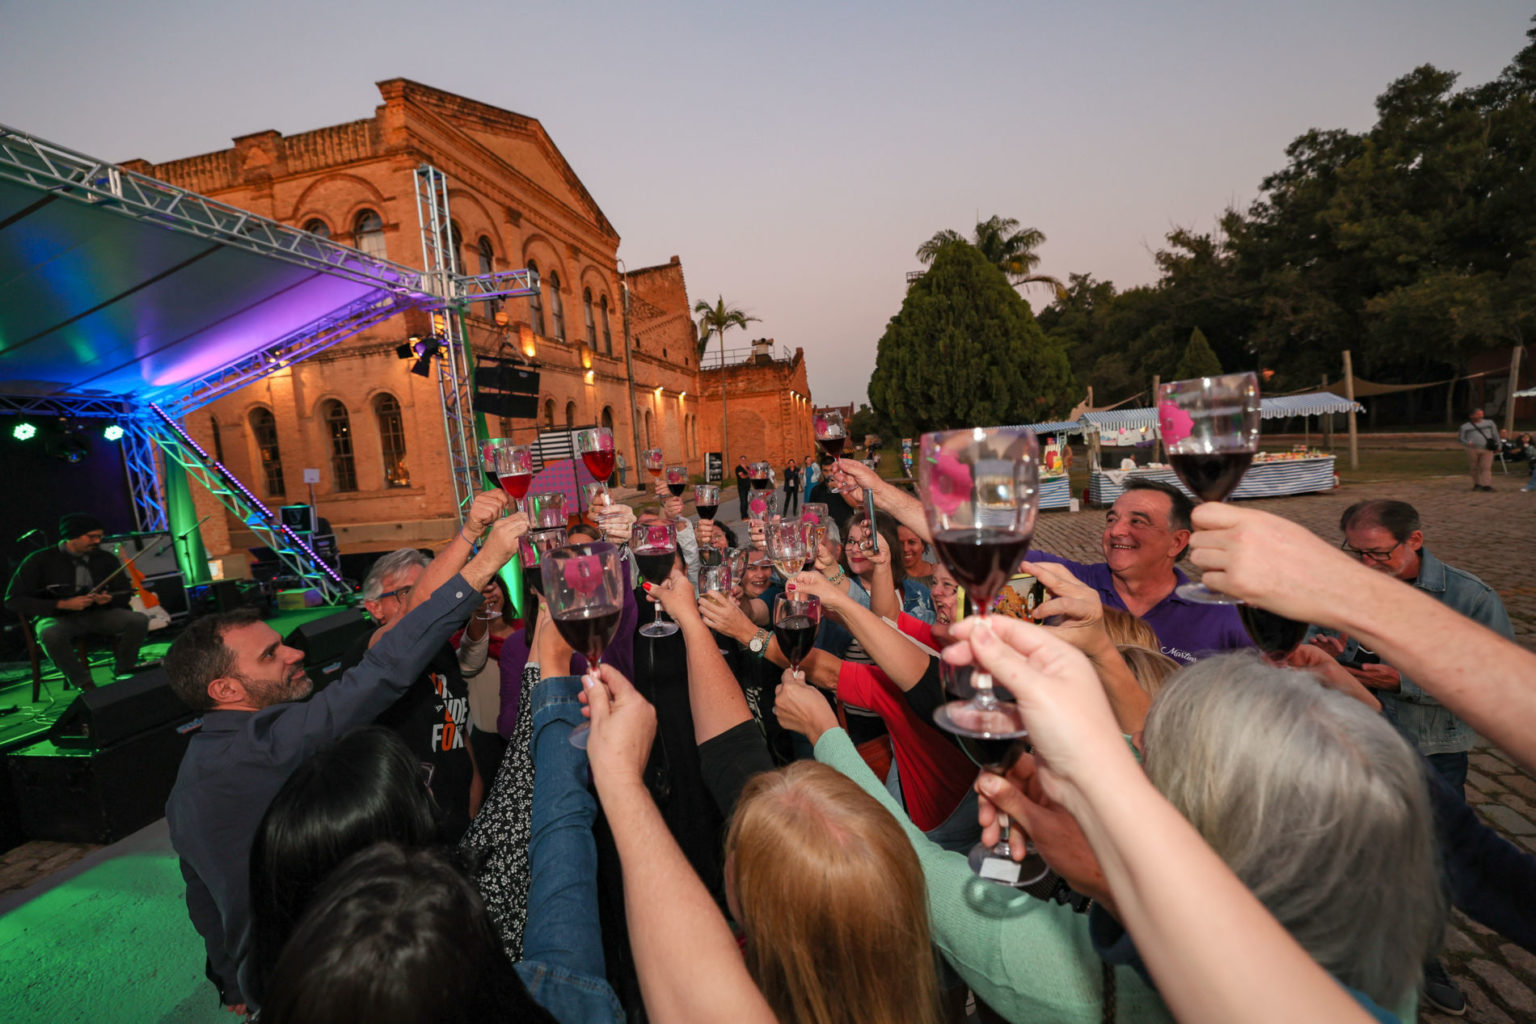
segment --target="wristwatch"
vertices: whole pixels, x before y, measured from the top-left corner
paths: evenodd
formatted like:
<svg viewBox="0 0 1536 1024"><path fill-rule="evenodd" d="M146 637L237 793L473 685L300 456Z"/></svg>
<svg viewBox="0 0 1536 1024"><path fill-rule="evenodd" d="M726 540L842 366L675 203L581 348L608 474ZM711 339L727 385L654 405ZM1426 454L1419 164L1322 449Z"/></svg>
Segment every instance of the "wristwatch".
<svg viewBox="0 0 1536 1024"><path fill-rule="evenodd" d="M747 647L753 654L761 657L765 651L767 643L771 635L766 629L758 628L754 635L748 642Z"/></svg>

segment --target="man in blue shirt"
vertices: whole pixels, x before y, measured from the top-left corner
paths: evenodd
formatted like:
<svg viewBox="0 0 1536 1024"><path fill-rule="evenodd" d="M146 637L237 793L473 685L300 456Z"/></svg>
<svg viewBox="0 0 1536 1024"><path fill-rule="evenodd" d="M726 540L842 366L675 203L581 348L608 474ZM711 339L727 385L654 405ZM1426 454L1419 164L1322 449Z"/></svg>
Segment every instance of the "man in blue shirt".
<svg viewBox="0 0 1536 1024"><path fill-rule="evenodd" d="M1157 633L1163 653L1186 665L1205 655L1252 645L1234 606L1193 602L1179 596L1175 589L1189 579L1175 564L1184 556L1192 530L1190 515L1194 505L1186 494L1166 483L1128 478L1125 490L1110 509L1101 539L1104 561L1087 565L1035 550L1027 556L1030 561L1059 563L1069 568L1078 579L1096 590L1105 606L1122 609L1142 619Z"/></svg>

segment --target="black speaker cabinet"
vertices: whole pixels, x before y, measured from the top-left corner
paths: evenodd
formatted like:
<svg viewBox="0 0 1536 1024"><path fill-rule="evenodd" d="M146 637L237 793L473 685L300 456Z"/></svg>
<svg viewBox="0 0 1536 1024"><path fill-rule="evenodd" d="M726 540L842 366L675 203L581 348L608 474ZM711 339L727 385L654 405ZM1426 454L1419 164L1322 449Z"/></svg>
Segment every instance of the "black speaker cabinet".
<svg viewBox="0 0 1536 1024"><path fill-rule="evenodd" d="M312 620L297 627L285 638L284 643L305 653L304 664L317 692L340 676L342 658L356 642L373 628L374 624L361 609L346 609L320 619Z"/></svg>
<svg viewBox="0 0 1536 1024"><path fill-rule="evenodd" d="M49 740L59 747L75 749L102 749L118 742L163 725L179 725L191 719L193 714L171 689L164 668L156 666L123 681L82 691L50 728Z"/></svg>
<svg viewBox="0 0 1536 1024"><path fill-rule="evenodd" d="M162 817L193 728L163 725L101 750L71 750L43 741L6 755L6 763L20 828L26 839L104 844L114 842Z"/></svg>

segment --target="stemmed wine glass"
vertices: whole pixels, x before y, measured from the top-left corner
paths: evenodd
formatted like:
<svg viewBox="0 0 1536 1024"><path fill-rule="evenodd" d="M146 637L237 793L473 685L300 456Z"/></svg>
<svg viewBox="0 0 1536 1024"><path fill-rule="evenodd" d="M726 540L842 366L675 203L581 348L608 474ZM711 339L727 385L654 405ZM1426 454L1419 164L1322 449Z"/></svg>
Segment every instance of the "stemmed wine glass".
<svg viewBox="0 0 1536 1024"><path fill-rule="evenodd" d="M644 466L648 473L655 479L659 479L663 469L664 459L662 448L651 448L644 451L642 457Z"/></svg>
<svg viewBox="0 0 1536 1024"><path fill-rule="evenodd" d="M773 631L782 653L787 660L792 671L798 674L800 665L814 646L822 617L822 606L819 598L813 595L794 597L785 595L776 600L773 615Z"/></svg>
<svg viewBox="0 0 1536 1024"><path fill-rule="evenodd" d="M674 465L666 467L666 485L671 494L676 497L681 497L688 483L688 471L685 465Z"/></svg>
<svg viewBox="0 0 1536 1024"><path fill-rule="evenodd" d="M564 494L560 492L541 492L529 496L525 503L525 510L529 518L530 530L535 531L550 530L558 528L562 529L568 524L564 506Z"/></svg>
<svg viewBox="0 0 1536 1024"><path fill-rule="evenodd" d="M997 820L1000 830L999 842L991 847L980 841L969 851L968 859L972 871L983 879L1016 887L1024 887L1042 880L1051 869L1026 838L1024 842L1025 855L1022 861L1013 861L1012 854L1011 822L1007 814L997 813ZM1028 748L1021 738L981 737L957 733L957 741L963 751L981 770L999 775L1005 774ZM969 666L957 666L941 661L940 668L945 687L962 696L974 688L974 678L981 673Z"/></svg>
<svg viewBox="0 0 1536 1024"><path fill-rule="evenodd" d="M1237 486L1259 449L1261 399L1257 374L1248 372L1170 382L1159 386L1157 398L1158 421L1170 464L1187 488L1203 501L1224 501ZM1214 604L1241 604L1238 600L1219 593L1199 583L1186 583L1176 588L1179 596L1194 602Z"/></svg>
<svg viewBox="0 0 1536 1024"><path fill-rule="evenodd" d="M700 567L698 579L698 597L702 599L707 594L717 592L729 597L732 587L731 565L727 562L716 565L704 565Z"/></svg>
<svg viewBox="0 0 1536 1024"><path fill-rule="evenodd" d="M542 563L543 594L556 627L567 644L588 659L587 679L590 685L601 685L598 668L602 655L614 634L622 614L625 599L619 549L606 541L560 547L549 551ZM570 741L573 746L585 750L590 726L583 722L571 734Z"/></svg>
<svg viewBox="0 0 1536 1024"><path fill-rule="evenodd" d="M582 459L587 469L597 481L606 484L611 476L615 466L616 453L612 432L607 428L600 427L575 431L575 449Z"/></svg>
<svg viewBox="0 0 1536 1024"><path fill-rule="evenodd" d="M797 521L780 521L767 526L765 536L766 549L771 562L787 582L796 574L805 570L805 563L815 556L809 545L810 525Z"/></svg>
<svg viewBox="0 0 1536 1024"><path fill-rule="evenodd" d="M816 414L813 422L816 443L827 460L834 461L841 456L847 441L847 433L841 412L834 410ZM835 483L829 476L827 481L829 490L833 493L839 493Z"/></svg>
<svg viewBox="0 0 1536 1024"><path fill-rule="evenodd" d="M694 493L697 514L701 520L713 521L718 509L720 498L720 490L718 485L712 484L695 484Z"/></svg>
<svg viewBox="0 0 1536 1024"><path fill-rule="evenodd" d="M637 522L632 529L630 548L643 579L655 586L662 586L670 576L676 560L677 542L675 529L671 523L649 523ZM641 635L654 638L666 637L679 631L678 625L661 619L662 608L657 602L653 621L638 629Z"/></svg>
<svg viewBox="0 0 1536 1024"><path fill-rule="evenodd" d="M509 438L495 438L486 441L481 450L482 466L487 473L495 478L497 482L516 503L519 510L533 478L532 450L529 446L516 444Z"/></svg>
<svg viewBox="0 0 1536 1024"><path fill-rule="evenodd" d="M976 428L925 434L921 437L918 488L938 555L967 592L980 616L985 620L994 600L1027 551L1034 530L1038 499L1038 442L1029 427ZM953 733L989 739L1014 739L1027 734L1015 704L997 699L990 674L978 670L971 675L972 698L948 702L933 713L937 725Z"/></svg>
<svg viewBox="0 0 1536 1024"><path fill-rule="evenodd" d="M751 488L757 490L769 489L771 485L769 477L770 473L770 464L765 461L749 463L749 476Z"/></svg>
<svg viewBox="0 0 1536 1024"><path fill-rule="evenodd" d="M566 530L563 526L558 528L548 528L530 532L519 538L519 554L524 576L531 588L541 596L543 596L542 565L551 551L566 546L568 539Z"/></svg>

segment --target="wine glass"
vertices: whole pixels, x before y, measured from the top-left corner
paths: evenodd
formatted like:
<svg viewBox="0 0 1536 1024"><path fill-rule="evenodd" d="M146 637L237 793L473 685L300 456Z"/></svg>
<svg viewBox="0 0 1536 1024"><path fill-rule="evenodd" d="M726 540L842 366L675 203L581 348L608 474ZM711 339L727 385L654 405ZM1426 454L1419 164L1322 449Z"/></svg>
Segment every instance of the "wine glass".
<svg viewBox="0 0 1536 1024"><path fill-rule="evenodd" d="M544 596L556 627L567 644L587 659L588 667L586 675L589 685L601 685L598 668L603 653L613 636L622 614L625 599L619 549L606 541L572 545L551 550L544 558L541 570ZM586 748L590 726L583 722L571 734L570 743L581 749Z"/></svg>
<svg viewBox="0 0 1536 1024"><path fill-rule="evenodd" d="M519 540L520 563L529 586L539 594L543 596L542 566L551 551L566 546L568 539L564 526L526 533Z"/></svg>
<svg viewBox="0 0 1536 1024"><path fill-rule="evenodd" d="M720 593L729 597L732 585L731 568L729 563L723 562L721 564L701 566L698 579L698 596L701 598L710 593Z"/></svg>
<svg viewBox="0 0 1536 1024"><path fill-rule="evenodd" d="M847 433L841 412L834 410L816 414L813 423L816 442L828 464L841 456L847 441ZM833 493L839 493L835 483L829 475L827 479L828 488Z"/></svg>
<svg viewBox="0 0 1536 1024"><path fill-rule="evenodd" d="M671 574L676 561L677 541L675 529L670 522L636 522L632 529L630 548L643 579L655 586L662 586ZM661 620L662 608L657 602L653 621L640 628L639 634L654 638L666 637L679 631L677 624Z"/></svg>
<svg viewBox="0 0 1536 1024"><path fill-rule="evenodd" d="M681 497L688 483L688 471L686 465L674 465L666 467L666 487L674 497Z"/></svg>
<svg viewBox="0 0 1536 1024"><path fill-rule="evenodd" d="M1248 372L1170 382L1159 386L1157 398L1158 421L1169 463L1187 488L1203 501L1223 501L1237 487L1259 448L1261 399L1257 374ZM1242 603L1198 583L1187 583L1176 588L1179 596L1194 602L1214 604L1238 604Z"/></svg>
<svg viewBox="0 0 1536 1024"><path fill-rule="evenodd" d="M788 661L792 671L798 673L800 664L814 646L822 617L821 601L814 595L795 597L785 595L776 600L773 615L773 631L783 655Z"/></svg>
<svg viewBox="0 0 1536 1024"><path fill-rule="evenodd" d="M575 450L581 457L587 469L598 482L607 483L614 470L616 455L612 433L608 428L600 427L575 431Z"/></svg>
<svg viewBox="0 0 1536 1024"><path fill-rule="evenodd" d="M662 448L651 448L644 451L642 457L644 466L648 473L655 479L659 479L663 469L664 459Z"/></svg>
<svg viewBox="0 0 1536 1024"><path fill-rule="evenodd" d="M808 544L808 525L798 521L780 521L766 526L765 540L768 556L786 582L797 573L803 571L806 561L813 556Z"/></svg>
<svg viewBox="0 0 1536 1024"><path fill-rule="evenodd" d="M481 450L482 468L492 476L521 509L523 500L533 479L532 449L528 446L515 444L511 439L495 438L486 441Z"/></svg>
<svg viewBox="0 0 1536 1024"><path fill-rule="evenodd" d="M700 519L713 521L716 515L720 500L720 489L718 485L712 484L695 484L694 493L697 513Z"/></svg>
<svg viewBox="0 0 1536 1024"><path fill-rule="evenodd" d="M525 502L525 510L529 518L531 531L549 530L566 527L568 521L564 506L564 494L560 492L541 492L529 496Z"/></svg>
<svg viewBox="0 0 1536 1024"><path fill-rule="evenodd" d="M1013 861L1011 825L1008 815L998 812L997 817L1000 833L999 842L991 847L979 841L969 852L968 860L972 871L983 879L1016 887L1023 887L1039 882L1051 869L1026 838L1024 842L1025 855L1022 861ZM1005 774L1028 748L1022 738L982 737L957 732L957 741L963 751L981 770L999 775ZM975 678L979 673L969 666L956 666L940 660L940 672L945 688L962 697L973 691Z"/></svg>
<svg viewBox="0 0 1536 1024"><path fill-rule="evenodd" d="M749 468L750 485L752 489L761 490L769 489L771 485L769 480L770 470L770 465L767 461L751 462Z"/></svg>
<svg viewBox="0 0 1536 1024"><path fill-rule="evenodd" d="M747 518L760 521L770 520L778 514L778 492L769 490L754 490L749 492L746 514Z"/></svg>
<svg viewBox="0 0 1536 1024"><path fill-rule="evenodd" d="M976 428L923 434L920 443L918 490L938 555L969 594L982 619L1028 549L1033 534L1038 502L1038 442L1029 427ZM998 700L990 674L978 670L971 678L971 699L948 702L933 714L937 725L951 732L983 738L1012 739L1026 734L1015 704Z"/></svg>

